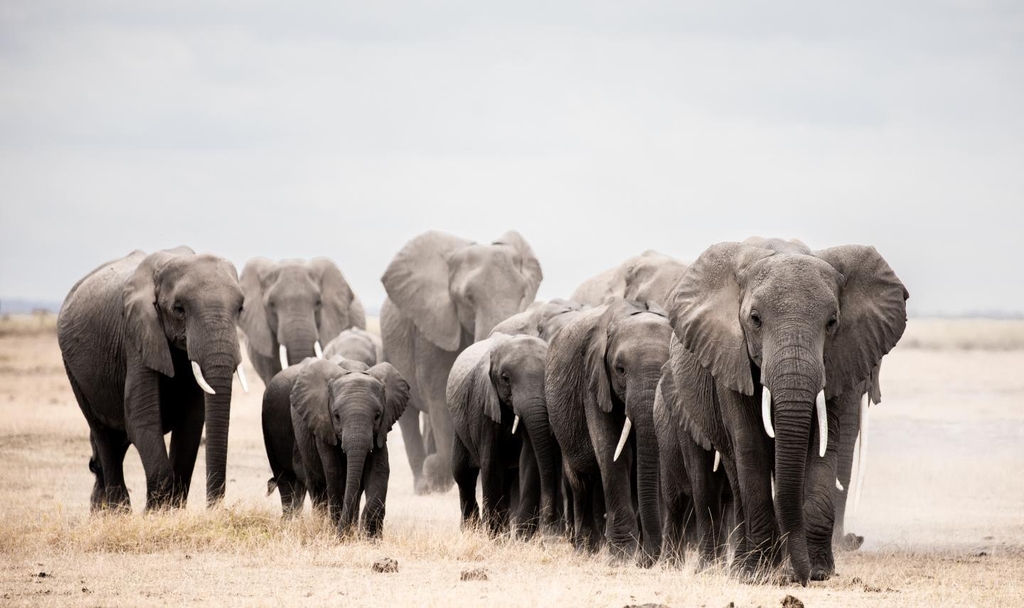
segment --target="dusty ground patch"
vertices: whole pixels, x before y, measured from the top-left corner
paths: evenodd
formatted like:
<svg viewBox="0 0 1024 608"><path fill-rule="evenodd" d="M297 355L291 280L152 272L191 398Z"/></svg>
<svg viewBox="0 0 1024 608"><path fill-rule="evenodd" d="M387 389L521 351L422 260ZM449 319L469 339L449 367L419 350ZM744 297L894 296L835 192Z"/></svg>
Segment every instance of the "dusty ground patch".
<svg viewBox="0 0 1024 608"><path fill-rule="evenodd" d="M392 475L384 538L376 543L358 539L341 542L309 515L289 524L281 521L278 495L265 496L268 469L259 428L260 382L251 372L252 395L236 394L232 417L226 508L204 510L203 482L196 485L187 511L149 515L90 517L87 428L66 382L52 331L0 334L0 603L17 605L153 605L206 603L245 605L315 604L394 605L622 605L650 603L677 606L778 606L788 594L811 606L1019 605L1024 590L1024 481L1015 472L1024 460L1024 350L961 349L939 341L943 329L930 324L920 335L937 348L899 348L885 360L882 405L874 412L870 467L860 512L849 527L868 538L862 551L839 555L837 578L807 587L746 585L715 571L695 574L689 569L612 567L602 557L579 557L564 542L498 542L458 531L457 494L419 498L411 493L411 477L397 430L391 437ZM136 510L144 500L144 475L133 449L126 460L126 474ZM399 572L373 573L373 563L385 556L399 562ZM460 580L462 571L485 569L488 580ZM205 477L200 454L197 479Z"/></svg>

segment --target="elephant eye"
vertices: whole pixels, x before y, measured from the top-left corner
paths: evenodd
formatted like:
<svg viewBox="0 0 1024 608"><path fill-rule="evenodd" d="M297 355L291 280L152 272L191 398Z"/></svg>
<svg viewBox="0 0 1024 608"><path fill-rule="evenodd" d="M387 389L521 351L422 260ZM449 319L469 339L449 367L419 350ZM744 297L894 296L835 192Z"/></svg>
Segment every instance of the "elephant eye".
<svg viewBox="0 0 1024 608"><path fill-rule="evenodd" d="M616 372L621 375L624 375L626 371L624 367L620 364L621 365L616 365L615 368Z"/></svg>
<svg viewBox="0 0 1024 608"><path fill-rule="evenodd" d="M505 373L503 372L500 377L503 383L508 384L510 381L509 376Z"/></svg>
<svg viewBox="0 0 1024 608"><path fill-rule="evenodd" d="M317 299L315 302L315 307L319 309L322 305L322 299L318 298Z"/></svg>
<svg viewBox="0 0 1024 608"><path fill-rule="evenodd" d="M831 331L835 329L838 323L838 317L834 314L830 318L827 323L827 329Z"/></svg>
<svg viewBox="0 0 1024 608"><path fill-rule="evenodd" d="M175 313L179 315L183 315L185 312L184 306L179 302L175 302L173 306L173 309Z"/></svg>
<svg viewBox="0 0 1024 608"><path fill-rule="evenodd" d="M750 312L750 319L755 328L760 328L762 325L762 321L760 316L758 312L755 310Z"/></svg>

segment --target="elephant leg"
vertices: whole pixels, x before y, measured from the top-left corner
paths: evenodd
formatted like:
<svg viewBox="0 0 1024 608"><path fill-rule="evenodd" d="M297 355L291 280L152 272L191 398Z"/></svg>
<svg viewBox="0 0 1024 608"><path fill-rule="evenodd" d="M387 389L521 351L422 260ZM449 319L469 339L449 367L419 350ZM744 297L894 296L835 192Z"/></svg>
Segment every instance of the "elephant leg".
<svg viewBox="0 0 1024 608"><path fill-rule="evenodd" d="M663 559L670 565L678 567L684 563L685 543L686 545L684 513L687 502L685 488L680 478L686 474L681 454L674 439L669 437L661 445L659 464L661 471L661 495L663 507Z"/></svg>
<svg viewBox="0 0 1024 608"><path fill-rule="evenodd" d="M705 450L694 443L687 448L687 471L691 483L693 502L693 513L697 526L697 542L699 554L698 570L702 570L713 564L721 555L719 541L723 524L722 517L720 484L715 481L716 474L712 471L714 464L714 452Z"/></svg>
<svg viewBox="0 0 1024 608"><path fill-rule="evenodd" d="M479 471L472 463L469 453L460 439L456 436L453 441L453 474L459 490L461 514L461 525L463 529L474 526L479 522L480 513L476 498L476 488Z"/></svg>
<svg viewBox="0 0 1024 608"><path fill-rule="evenodd" d="M835 520L832 544L834 549L843 550L857 550L863 542L863 537L852 533L847 534L845 528L845 515L851 490L852 474L855 447L861 424L859 407L855 408L849 407L839 411L839 447L837 457L837 479L843 490L836 488L835 501Z"/></svg>
<svg viewBox="0 0 1024 608"><path fill-rule="evenodd" d="M127 435L140 455L147 481L147 510L157 509L166 506L171 496L174 476L164 439L163 424L160 408L160 385L157 372L145 369L141 361L132 356L129 360L125 394L125 419Z"/></svg>
<svg viewBox="0 0 1024 608"><path fill-rule="evenodd" d="M410 405L405 410L399 420L399 424L409 464L413 473L414 483L414 489L418 495L423 493L422 473L423 469L423 462L426 456L423 438L420 432L420 411Z"/></svg>
<svg viewBox="0 0 1024 608"><path fill-rule="evenodd" d="M425 338L420 336L417 345L417 385L429 416L430 431L434 436L436 452L428 454L424 461L423 468L425 492L446 492L454 483L451 467L452 442L455 435L453 424L446 400L446 385L448 375L458 353L444 351L436 347Z"/></svg>
<svg viewBox="0 0 1024 608"><path fill-rule="evenodd" d="M363 485L365 489L366 501L362 516L363 529L369 538L378 538L382 535L385 512L388 482L390 474L389 457L387 447L373 450L369 459Z"/></svg>
<svg viewBox="0 0 1024 608"><path fill-rule="evenodd" d="M508 529L509 498L506 493L507 487L505 482L506 470L500 463L495 463L493 459L485 458L481 464L481 478L483 505L483 519L491 535L496 536Z"/></svg>
<svg viewBox="0 0 1024 608"><path fill-rule="evenodd" d="M327 508L327 513L334 525L338 527L339 534L345 531L341 529L344 501L344 496L347 474L346 460L338 447L330 445L316 439L317 449L322 467L325 484Z"/></svg>
<svg viewBox="0 0 1024 608"><path fill-rule="evenodd" d="M818 425L814 423L807 465L803 507L812 580L827 580L835 571L832 543L835 512L836 478L836 468L840 434L840 411L851 408L856 409L859 405L859 395L844 394L833 400L827 406L828 426L828 447L824 457L818 457Z"/></svg>
<svg viewBox="0 0 1024 608"><path fill-rule="evenodd" d="M516 514L517 532L525 539L531 538L539 526L540 488L540 473L532 445L528 438L524 436L519 462L519 502Z"/></svg>
<svg viewBox="0 0 1024 608"><path fill-rule="evenodd" d="M171 505L179 507L185 506L189 494L190 484L201 440L205 418L205 408L201 392L190 401L186 406L182 416L177 420L171 434L170 451L170 459L174 477L172 489Z"/></svg>
<svg viewBox="0 0 1024 608"><path fill-rule="evenodd" d="M123 474L123 461L129 445L127 437L124 432L103 428L93 428L90 433L90 440L93 447L93 455L90 460L90 468L96 476L92 499L92 511L108 508L127 512L131 510L130 500Z"/></svg>
<svg viewBox="0 0 1024 608"><path fill-rule="evenodd" d="M613 559L621 560L632 559L639 545L640 539L636 513L632 498L630 473L632 466L632 452L625 449L618 461L613 461L612 454L606 452L598 454L605 507L604 511L606 520L605 533L611 549Z"/></svg>

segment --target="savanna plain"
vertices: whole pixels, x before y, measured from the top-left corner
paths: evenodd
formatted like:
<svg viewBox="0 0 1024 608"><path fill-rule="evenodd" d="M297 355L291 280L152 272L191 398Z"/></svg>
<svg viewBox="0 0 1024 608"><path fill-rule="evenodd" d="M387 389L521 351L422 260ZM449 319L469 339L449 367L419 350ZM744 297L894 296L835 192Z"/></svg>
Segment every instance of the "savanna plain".
<svg viewBox="0 0 1024 608"><path fill-rule="evenodd" d="M607 555L580 556L563 540L492 540L480 533L459 531L457 490L442 495L416 496L398 428L389 437L392 470L383 540L339 539L308 511L295 521L281 521L279 496L266 494L269 472L260 427L262 384L249 368L250 395L234 387L226 499L222 507L206 510L204 455L200 453L188 509L144 515L145 479L137 454L131 449L125 462L134 515L90 515L88 499L94 479L87 466L90 450L87 425L75 402L62 367L52 316L25 316L0 319L0 605L356 605L621 606L650 603L674 606L778 606L790 594L809 606L1024 606L1024 401L1024 321L911 320L901 344L882 362L882 404L872 409L867 478L859 511L848 516L848 529L867 538L859 551L837 554L837 573L831 580L808 585L748 585L720 569L693 573L693 554L681 568L659 565L649 570L609 564ZM398 561L398 572L374 573L373 564L384 557ZM462 580L462 572L483 569L487 580Z"/></svg>

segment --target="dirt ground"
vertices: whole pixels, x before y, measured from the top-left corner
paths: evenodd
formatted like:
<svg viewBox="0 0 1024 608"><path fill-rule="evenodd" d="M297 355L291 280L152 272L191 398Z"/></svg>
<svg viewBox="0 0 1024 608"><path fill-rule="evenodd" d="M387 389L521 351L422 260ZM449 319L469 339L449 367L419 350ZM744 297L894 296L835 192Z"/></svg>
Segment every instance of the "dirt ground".
<svg viewBox="0 0 1024 608"><path fill-rule="evenodd" d="M397 428L390 438L392 472L383 541L339 540L307 511L298 522L281 523L279 496L265 496L269 472L260 431L261 382L250 368L251 394L244 395L236 383L231 425L226 506L210 511L205 510L203 454L200 458L187 511L142 515L145 484L141 463L133 449L126 458L126 473L136 515L89 516L88 500L93 478L87 467L89 448L87 427L68 386L54 335L48 330L0 332L0 605L232 605L349 604L362 606L465 605L619 606L648 603L676 606L779 606L788 594L811 606L1020 606L1024 601L1024 378L1024 348L966 349L960 340L942 349L943 324L932 323L923 347L900 346L886 358L883 368L883 403L873 411L868 473L859 514L849 517L848 528L867 537L862 550L837 555L837 576L809 587L747 584L719 572L692 573L692 560L682 568L609 566L604 556L579 556L563 541L493 541L458 529L457 491L426 497L413 496L411 475ZM384 556L398 561L398 573L373 573L371 564ZM463 570L484 569L487 580L460 581ZM988 328L993 336L1020 325Z"/></svg>

